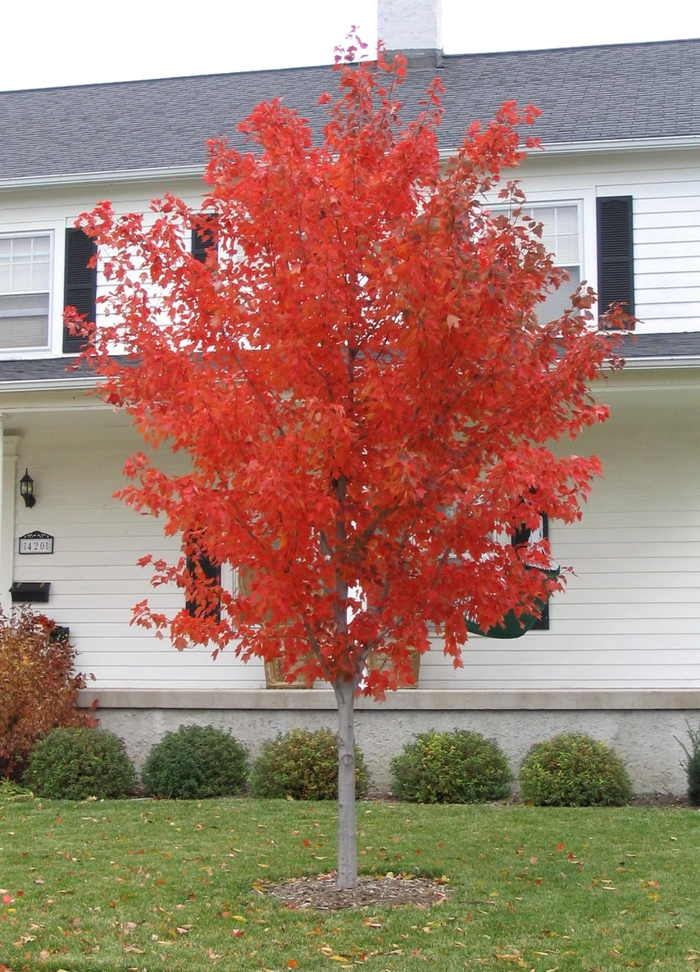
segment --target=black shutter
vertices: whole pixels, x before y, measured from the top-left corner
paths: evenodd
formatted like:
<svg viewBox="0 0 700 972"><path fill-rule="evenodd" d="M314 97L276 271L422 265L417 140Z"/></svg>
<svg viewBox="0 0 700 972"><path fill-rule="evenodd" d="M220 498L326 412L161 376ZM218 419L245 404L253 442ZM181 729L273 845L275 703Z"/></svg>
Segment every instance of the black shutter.
<svg viewBox="0 0 700 972"><path fill-rule="evenodd" d="M213 562L205 554L201 553L196 559L190 556L186 557L186 569L193 577L196 573L206 580L220 586L221 582L221 567ZM220 604L203 606L192 599L186 599L186 609L191 616L213 617L220 622L221 612Z"/></svg>
<svg viewBox="0 0 700 972"><path fill-rule="evenodd" d="M531 538L532 532L527 526L523 525L514 534L512 540L513 546L520 546L529 543ZM542 610L539 617L535 622L531 630L549 630L550 625L549 620L549 598L546 604ZM542 524L542 535L543 539L548 539L548 517L546 513L541 514Z"/></svg>
<svg viewBox="0 0 700 972"><path fill-rule="evenodd" d="M213 228L211 230L205 229L192 231L191 253L199 261L205 263L209 251L216 248L216 243Z"/></svg>
<svg viewBox="0 0 700 972"><path fill-rule="evenodd" d="M64 306L73 307L90 322L95 321L96 293L96 268L88 268L88 264L97 251L96 244L81 229L66 229ZM72 334L64 326L63 337L63 353L79 353L86 345L85 339Z"/></svg>
<svg viewBox="0 0 700 972"><path fill-rule="evenodd" d="M632 214L632 196L622 197L601 197L597 201L598 275L599 315L605 314L613 302L621 302L627 314L634 315L633 231Z"/></svg>

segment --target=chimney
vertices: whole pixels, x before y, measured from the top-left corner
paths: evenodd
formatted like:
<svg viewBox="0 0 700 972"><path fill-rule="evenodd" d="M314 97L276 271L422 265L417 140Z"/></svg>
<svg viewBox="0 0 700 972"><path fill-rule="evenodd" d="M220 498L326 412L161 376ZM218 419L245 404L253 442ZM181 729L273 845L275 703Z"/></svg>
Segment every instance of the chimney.
<svg viewBox="0 0 700 972"><path fill-rule="evenodd" d="M386 46L390 54L400 51L405 55L410 66L430 68L440 67L442 63L442 21L441 0L378 0L378 37Z"/></svg>

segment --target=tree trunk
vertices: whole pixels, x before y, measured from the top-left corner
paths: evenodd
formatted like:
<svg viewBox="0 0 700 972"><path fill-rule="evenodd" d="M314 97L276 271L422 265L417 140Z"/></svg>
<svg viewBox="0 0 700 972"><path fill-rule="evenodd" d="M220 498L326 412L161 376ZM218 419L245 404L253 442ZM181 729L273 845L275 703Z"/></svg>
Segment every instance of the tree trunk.
<svg viewBox="0 0 700 972"><path fill-rule="evenodd" d="M340 680L333 683L338 709L338 852L337 885L338 889L348 889L356 887L358 882L357 865L355 807L355 752L354 729L354 702L356 687L354 683Z"/></svg>

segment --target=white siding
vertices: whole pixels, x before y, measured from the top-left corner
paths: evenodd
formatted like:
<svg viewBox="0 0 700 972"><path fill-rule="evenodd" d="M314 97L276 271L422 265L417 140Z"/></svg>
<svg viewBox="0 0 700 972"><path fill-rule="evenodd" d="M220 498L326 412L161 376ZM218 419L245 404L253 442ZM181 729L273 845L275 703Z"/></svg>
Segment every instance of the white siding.
<svg viewBox="0 0 700 972"><path fill-rule="evenodd" d="M620 153L597 154L578 158L549 157L534 155L518 173L529 201L578 200L584 208L583 275L595 288L597 278L595 197L600 196L633 196L634 255L636 316L640 319L638 333L694 331L700 329L700 151L687 149L671 152L660 151L632 156Z"/></svg>
<svg viewBox="0 0 700 972"><path fill-rule="evenodd" d="M65 230L74 226L76 220L81 213L91 210L99 200L110 199L116 213L142 212L148 213L152 197L162 197L166 191L175 193L194 206L198 205L206 188L200 180L190 178L177 181L165 179L157 182L98 184L81 187L40 188L29 190L0 190L0 233L11 233L47 231L54 238L49 330L51 350L25 354L21 357L43 357L62 353L62 326L64 279L64 244ZM98 294L104 293L104 280L98 272ZM17 357L9 352L0 356L6 358Z"/></svg>
<svg viewBox="0 0 700 972"><path fill-rule="evenodd" d="M700 390L691 379L664 384L623 372L603 387L613 413L610 422L582 436L577 451L595 451L604 462L604 479L597 481L579 524L550 523L556 562L574 568L565 593L554 596L550 606L551 629L508 642L472 637L463 654L464 669L455 671L438 646L422 660L421 688L529 689L552 688L700 688ZM154 609L173 610L181 604L181 591L149 588L149 573L135 564L145 552L176 558L179 543L163 539L161 523L134 513L111 495L122 485L123 460L141 444L120 415L95 410L72 413L17 412L11 420L22 435L20 466L28 465L36 483L37 504L31 511L17 505L16 536L38 528L56 536L55 554L43 557L15 555L15 580L50 580L49 615L68 627L80 653L80 669L97 675L96 688L186 688L263 687L262 663L243 666L229 650L214 662L204 647L180 653L150 633L129 625L133 605L147 596ZM164 452L158 461L171 468L174 460Z"/></svg>
<svg viewBox="0 0 700 972"><path fill-rule="evenodd" d="M550 631L532 632L512 642L473 638L463 655L464 669L453 674L447 661L437 656L424 660L421 687L508 688L700 688L700 388L634 390L634 376L622 373L601 390L611 405L610 422L583 435L575 447L584 455L593 450L603 461L604 475L595 484L580 522L570 525L550 522L550 533L555 561L576 571L569 577L566 592L555 596L550 603Z"/></svg>
<svg viewBox="0 0 700 972"><path fill-rule="evenodd" d="M552 599L551 628L509 643L473 638L463 654L464 668L456 672L438 649L422 660L422 688L567 688L700 687L700 394L692 385L634 387L633 376L615 376L603 393L613 403L611 422L585 435L575 449L597 451L604 463L604 479L596 483L580 524L550 524L555 559L574 568L566 593ZM172 610L181 603L181 592L149 588L148 572L135 565L143 553L177 556L178 543L164 540L160 524L128 509L111 495L122 485L123 460L141 445L135 434L108 411L50 409L41 395L24 405L2 406L5 431L22 433L19 475L27 465L36 481L37 506L31 511L18 504L15 537L38 528L56 536L55 553L49 557L15 556L15 580L51 581L49 615L68 627L80 653L79 668L97 675L97 688L195 688L262 687L262 664L241 665L230 650L213 662L206 648L179 653L150 633L129 625L133 604L148 596L154 608ZM578 202L582 215L583 276L596 286L595 201L598 195L633 195L637 311L640 332L700 330L700 152L688 150L630 156L621 153L574 158L537 154L517 173L531 202ZM196 203L202 187L191 180L177 184L100 186L0 193L0 230L52 229L57 237L100 198L112 198L118 211L146 210L149 198L170 188ZM54 269L53 347L60 348L63 275L62 246L57 246Z"/></svg>
<svg viewBox="0 0 700 972"><path fill-rule="evenodd" d="M582 274L594 287L597 283L595 204L596 196L631 195L633 199L636 312L640 319L639 332L700 330L700 152L694 149L640 153L601 153L576 157L536 153L516 172L531 203L578 202L582 212ZM168 190L178 193L194 206L201 200L203 184L194 179L175 181L0 192L0 231L50 230L56 237L52 310L53 350L60 350L63 279L63 234L81 212L91 209L99 199L110 198L117 212L148 211L150 199Z"/></svg>
<svg viewBox="0 0 700 972"><path fill-rule="evenodd" d="M130 624L134 605L147 597L153 609L172 612L182 604L182 592L173 588L150 588L150 569L137 566L138 559L149 552L175 561L179 555L179 542L163 537L162 523L152 517L136 514L112 494L126 483L121 472L126 457L143 446L134 432L107 410L72 413L34 414L12 417L22 436L21 463L29 467L35 480L36 506L27 510L20 499L16 508L14 580L51 582L50 603L41 609L58 622L70 627L71 637L79 652L78 668L96 676L96 687L224 687L228 685L264 687L262 663L244 666L227 650L214 662L208 649L199 647L178 654L167 640L158 640L153 633ZM28 556L17 553L19 536L38 529L55 536L55 553L48 556ZM171 468L174 461L166 454L158 460Z"/></svg>

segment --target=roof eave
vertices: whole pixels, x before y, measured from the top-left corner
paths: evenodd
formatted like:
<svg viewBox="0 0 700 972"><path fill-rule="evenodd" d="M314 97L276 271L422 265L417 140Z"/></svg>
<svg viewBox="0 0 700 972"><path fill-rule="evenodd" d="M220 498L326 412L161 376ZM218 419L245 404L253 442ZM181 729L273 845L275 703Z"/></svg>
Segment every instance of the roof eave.
<svg viewBox="0 0 700 972"><path fill-rule="evenodd" d="M205 171L205 163L175 166L171 165L128 169L49 174L16 178L0 179L0 190L113 183L142 182L155 182L164 178L175 179L201 179ZM653 137L561 142L542 142L542 146L548 155L582 155L618 152L671 150L700 148L700 134L668 137ZM443 158L450 158L457 146L440 151Z"/></svg>
<svg viewBox="0 0 700 972"><path fill-rule="evenodd" d="M192 178L201 180L205 171L205 163L193 165L169 166L131 169L32 176L0 180L0 190L13 189L32 189L46 187L97 184L105 183L152 182L165 178L176 179Z"/></svg>
<svg viewBox="0 0 700 972"><path fill-rule="evenodd" d="M0 396L4 393L29 392L71 391L92 390L98 386L99 377L82 377L80 378L60 378L19 380L0 382Z"/></svg>
<svg viewBox="0 0 700 972"><path fill-rule="evenodd" d="M687 368L700 368L700 355L690 355L678 356L670 355L666 356L635 358L625 358L621 355L624 359L625 363L625 370L665 370Z"/></svg>
<svg viewBox="0 0 700 972"><path fill-rule="evenodd" d="M547 155L579 155L600 154L616 152L628 153L634 151L673 151L681 149L700 148L700 134L693 135L592 140L563 142L548 142L544 139L541 144ZM441 150L441 156L446 159L452 155L455 149ZM537 158L536 150L530 150L530 157Z"/></svg>
<svg viewBox="0 0 700 972"><path fill-rule="evenodd" d="M87 391L95 389L101 380L99 376L16 380L0 382L0 395L21 392L44 392L74 390L78 391L83 390ZM696 355L673 355L638 358L624 358L626 371L670 370L681 369L695 369L700 368L700 354Z"/></svg>
<svg viewBox="0 0 700 972"><path fill-rule="evenodd" d="M542 141L543 149L549 154L592 154L616 152L674 150L685 148L700 148L700 134L664 137L660 136L619 139L610 139L549 143Z"/></svg>

